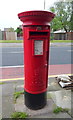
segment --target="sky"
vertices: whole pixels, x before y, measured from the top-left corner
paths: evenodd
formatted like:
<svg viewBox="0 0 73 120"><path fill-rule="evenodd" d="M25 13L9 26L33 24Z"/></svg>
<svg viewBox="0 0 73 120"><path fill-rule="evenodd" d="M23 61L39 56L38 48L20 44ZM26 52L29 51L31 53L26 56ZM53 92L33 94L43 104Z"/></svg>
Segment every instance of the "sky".
<svg viewBox="0 0 73 120"><path fill-rule="evenodd" d="M0 29L3 30L5 29L3 28L10 28L11 27L15 29L20 25L22 25L22 23L18 18L17 14L25 11L36 10L44 10L44 0L0 0ZM56 2L59 0L45 0L45 10L48 10L50 6L51 7L54 3L55 2Z"/></svg>

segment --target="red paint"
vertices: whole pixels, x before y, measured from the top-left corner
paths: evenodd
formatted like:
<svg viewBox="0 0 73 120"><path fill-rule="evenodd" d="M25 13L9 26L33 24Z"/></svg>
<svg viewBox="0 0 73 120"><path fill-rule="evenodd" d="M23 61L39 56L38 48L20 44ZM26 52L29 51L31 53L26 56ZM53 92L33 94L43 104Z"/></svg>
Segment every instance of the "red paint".
<svg viewBox="0 0 73 120"><path fill-rule="evenodd" d="M24 45L24 50L25 54L24 52L25 70L25 84L24 88L26 92L34 94L36 94L44 92L47 90L48 73L48 61L49 49L50 33L50 29L49 22L53 19L55 15L53 13L45 11L26 11L28 12L23 12L18 14L18 16L23 23L23 29ZM39 46L40 44L40 48ZM37 47L34 47L35 46Z"/></svg>
<svg viewBox="0 0 73 120"><path fill-rule="evenodd" d="M36 32L37 27L32 27L32 26L30 27L25 27L23 28L24 34L24 40L25 38L24 45L24 49L25 53L24 53L25 69L25 90L30 93L40 93L46 91L48 75L47 70L48 72L48 60L49 44L48 46L49 42L49 35L50 31L48 26L48 30L47 30L45 30L45 25L43 28L44 30L38 31L37 32L37 36L34 36L35 33L33 32ZM42 40L43 42L43 55L34 55L34 44L35 40ZM41 31L45 32L47 31L48 35L47 33L47 36L44 37L44 35L39 36L40 32L43 32ZM32 36L30 33L31 30L34 34Z"/></svg>
<svg viewBox="0 0 73 120"><path fill-rule="evenodd" d="M23 23L23 25L27 25L25 26L30 25L49 25L49 22L52 21L53 17L54 19L55 14L52 13L47 11L28 11L20 13L19 12L18 16Z"/></svg>

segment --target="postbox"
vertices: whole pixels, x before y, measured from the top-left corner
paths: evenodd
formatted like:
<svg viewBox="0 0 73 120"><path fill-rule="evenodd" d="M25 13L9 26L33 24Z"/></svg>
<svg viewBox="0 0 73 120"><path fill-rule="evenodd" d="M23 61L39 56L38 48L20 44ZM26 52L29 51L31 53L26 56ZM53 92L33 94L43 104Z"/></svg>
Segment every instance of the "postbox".
<svg viewBox="0 0 73 120"><path fill-rule="evenodd" d="M49 56L49 52L50 34L50 27L49 22L53 19L55 15L53 13L46 11L28 11L17 14L19 18L23 23L23 29L24 47L24 70L25 75L24 86L25 104L28 108L36 110L39 109L43 108L46 105L47 101L47 96L46 94L48 82L48 68Z"/></svg>

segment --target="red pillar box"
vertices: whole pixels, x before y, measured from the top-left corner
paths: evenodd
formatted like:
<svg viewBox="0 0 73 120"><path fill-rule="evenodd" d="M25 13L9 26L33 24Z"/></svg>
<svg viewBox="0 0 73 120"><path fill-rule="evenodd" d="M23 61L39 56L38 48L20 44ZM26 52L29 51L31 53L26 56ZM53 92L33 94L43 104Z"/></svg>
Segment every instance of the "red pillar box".
<svg viewBox="0 0 73 120"><path fill-rule="evenodd" d="M49 22L53 19L55 15L53 13L45 11L28 11L17 14L19 18L23 23L23 28L24 46L24 55L25 73L25 83L24 87L25 93L25 104L28 108L33 109L39 109L45 106L46 104L46 94L48 82L48 69L49 53L49 49L50 33L50 29Z"/></svg>

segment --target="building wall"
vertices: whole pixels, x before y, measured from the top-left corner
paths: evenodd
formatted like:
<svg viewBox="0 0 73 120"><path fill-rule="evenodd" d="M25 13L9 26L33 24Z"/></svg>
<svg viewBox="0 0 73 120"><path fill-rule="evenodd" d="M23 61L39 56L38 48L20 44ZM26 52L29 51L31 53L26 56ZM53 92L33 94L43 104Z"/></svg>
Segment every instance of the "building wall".
<svg viewBox="0 0 73 120"><path fill-rule="evenodd" d="M2 31L0 29L0 40L2 40Z"/></svg>

